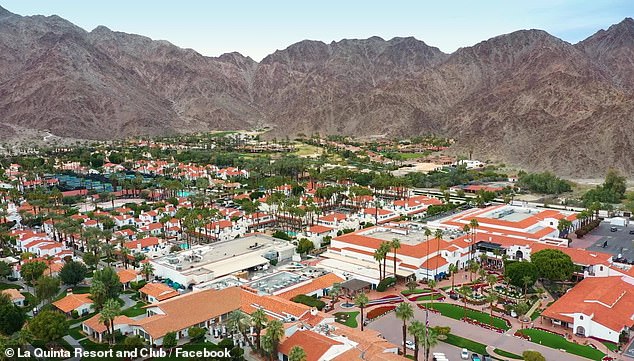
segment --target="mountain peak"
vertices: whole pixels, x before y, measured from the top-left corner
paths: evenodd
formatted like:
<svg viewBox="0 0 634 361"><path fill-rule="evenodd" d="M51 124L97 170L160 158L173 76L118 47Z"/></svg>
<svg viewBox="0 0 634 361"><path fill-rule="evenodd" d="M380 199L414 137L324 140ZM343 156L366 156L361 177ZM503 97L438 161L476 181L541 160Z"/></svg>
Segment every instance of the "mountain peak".
<svg viewBox="0 0 634 361"><path fill-rule="evenodd" d="M0 17L2 17L11 15L15 15L6 9L1 6L0 7Z"/></svg>

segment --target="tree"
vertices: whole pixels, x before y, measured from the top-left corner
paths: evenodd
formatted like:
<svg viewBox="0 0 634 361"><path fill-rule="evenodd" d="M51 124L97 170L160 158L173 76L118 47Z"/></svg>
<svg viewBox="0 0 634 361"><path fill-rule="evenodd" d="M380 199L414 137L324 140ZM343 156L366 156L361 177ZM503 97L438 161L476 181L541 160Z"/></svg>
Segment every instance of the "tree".
<svg viewBox="0 0 634 361"><path fill-rule="evenodd" d="M425 334L425 326L421 321L415 320L410 324L409 329L410 334L414 337L414 361L418 361L419 357L419 345L421 345L421 339L425 337L424 332Z"/></svg>
<svg viewBox="0 0 634 361"><path fill-rule="evenodd" d="M504 272L504 276L509 278L510 284L516 287L521 288L525 287L525 281L530 285L534 284L537 280L539 276L539 270L533 262L511 262L506 265Z"/></svg>
<svg viewBox="0 0 634 361"><path fill-rule="evenodd" d="M89 267L94 270L99 262L99 257L96 255L90 252L85 252L82 257L83 262Z"/></svg>
<svg viewBox="0 0 634 361"><path fill-rule="evenodd" d="M356 306L360 308L361 322L361 331L365 330L364 329L364 309L367 305L369 302L368 296L364 293L359 293L355 298L354 302Z"/></svg>
<svg viewBox="0 0 634 361"><path fill-rule="evenodd" d="M306 254L313 250L314 246L313 242L305 238L303 238L299 240L297 248L297 253L302 254Z"/></svg>
<svg viewBox="0 0 634 361"><path fill-rule="evenodd" d="M236 310L229 313L228 318L227 324L232 333L238 333L242 335L244 339L248 342L252 349L255 350L250 338L248 336L247 332L250 327L251 321L250 323L249 315L239 310Z"/></svg>
<svg viewBox="0 0 634 361"><path fill-rule="evenodd" d="M154 271L154 268L152 264L148 262L145 263L144 262L141 268L141 272L145 277L146 281L150 282L149 281L150 277Z"/></svg>
<svg viewBox="0 0 634 361"><path fill-rule="evenodd" d="M65 315L56 311L44 310L37 314L34 318L29 321L28 326L29 329L36 338L47 342L47 343L60 338L67 334L69 327Z"/></svg>
<svg viewBox="0 0 634 361"><path fill-rule="evenodd" d="M395 312L396 318L400 319L403 322L402 326L403 340L402 338L403 351L403 355L406 356L407 354L406 344L407 336L407 323L414 317L414 313L411 304L407 302L402 302L396 307Z"/></svg>
<svg viewBox="0 0 634 361"><path fill-rule="evenodd" d="M24 263L21 268L20 272L21 276L27 283L32 284L43 275L47 267L46 263L39 261L31 261L33 262Z"/></svg>
<svg viewBox="0 0 634 361"><path fill-rule="evenodd" d="M11 275L12 271L11 267L8 263L4 261L0 261L0 279L3 279Z"/></svg>
<svg viewBox="0 0 634 361"><path fill-rule="evenodd" d="M141 336L135 335L137 336L129 336L125 338L123 344L125 349L133 349L142 347L145 345L145 341Z"/></svg>
<svg viewBox="0 0 634 361"><path fill-rule="evenodd" d="M90 297L94 303L93 307L97 310L100 310L102 306L108 297L107 296L107 290L103 282L97 280L93 280L90 288L90 292L91 296Z"/></svg>
<svg viewBox="0 0 634 361"><path fill-rule="evenodd" d="M177 344L176 333L173 331L169 331L171 332L166 333L164 337L163 338L163 342L162 346L165 348L170 349L176 346Z"/></svg>
<svg viewBox="0 0 634 361"><path fill-rule="evenodd" d="M123 288L121 283L119 277L114 269L110 267L106 267L102 269L95 271L93 277L93 282L100 282L104 284L107 299L112 298L116 299L119 295Z"/></svg>
<svg viewBox="0 0 634 361"><path fill-rule="evenodd" d="M47 276L42 276L37 280L36 289L36 294L39 300L49 300L59 292L60 286L60 282L58 278Z"/></svg>
<svg viewBox="0 0 634 361"><path fill-rule="evenodd" d="M88 273L88 271L85 265L79 262L75 261L70 261L64 265L60 271L59 275L61 280L64 284L74 286L83 281Z"/></svg>
<svg viewBox="0 0 634 361"><path fill-rule="evenodd" d="M422 341L423 341L423 345L425 350L425 361L429 361L429 357L431 352L431 349L437 345L438 343L438 334L432 329L428 327L425 327L424 337Z"/></svg>
<svg viewBox="0 0 634 361"><path fill-rule="evenodd" d="M454 264L453 263L449 265L448 270L451 277L452 284L451 286L451 290L455 289L454 288L455 282L454 284L455 274L458 270L458 267Z"/></svg>
<svg viewBox="0 0 634 361"><path fill-rule="evenodd" d="M261 332L268 320L265 312L261 308L257 308L251 315L251 321L256 333L256 347L261 349Z"/></svg>
<svg viewBox="0 0 634 361"><path fill-rule="evenodd" d="M298 346L293 346L290 351L289 354L289 361L307 361L307 357L306 353L302 347Z"/></svg>
<svg viewBox="0 0 634 361"><path fill-rule="evenodd" d="M266 330L266 335L271 343L271 351L270 355L277 354L278 346L279 348L279 343L284 335L284 326L282 322L278 320L273 320L268 323Z"/></svg>
<svg viewBox="0 0 634 361"><path fill-rule="evenodd" d="M550 249L545 249L531 255L531 263L535 265L539 273L540 277L553 281L563 281L568 280L571 278L575 268L574 264L569 256L560 250Z"/></svg>
<svg viewBox="0 0 634 361"><path fill-rule="evenodd" d="M100 313L99 321L103 323L106 327L111 337L111 343L115 345L114 324L114 320L121 312L120 306L119 302L115 299L110 299L106 300Z"/></svg>
<svg viewBox="0 0 634 361"><path fill-rule="evenodd" d="M532 351L528 350L530 351L523 351L522 356L524 361L546 361L545 357L540 353L536 351Z"/></svg>
<svg viewBox="0 0 634 361"><path fill-rule="evenodd" d="M200 327L193 326L188 329L188 335L190 338L192 342L197 343L203 340L204 337L206 333L206 331L204 328Z"/></svg>
<svg viewBox="0 0 634 361"><path fill-rule="evenodd" d="M395 280L397 278L396 271L396 264L397 254L397 250L401 248L401 244L399 240L400 239L394 239L392 240L390 245L393 250L394 257L393 258L393 272Z"/></svg>
<svg viewBox="0 0 634 361"><path fill-rule="evenodd" d="M25 314L19 307L14 304L8 295L0 293L0 334L4 335L9 336L21 329L25 321Z"/></svg>

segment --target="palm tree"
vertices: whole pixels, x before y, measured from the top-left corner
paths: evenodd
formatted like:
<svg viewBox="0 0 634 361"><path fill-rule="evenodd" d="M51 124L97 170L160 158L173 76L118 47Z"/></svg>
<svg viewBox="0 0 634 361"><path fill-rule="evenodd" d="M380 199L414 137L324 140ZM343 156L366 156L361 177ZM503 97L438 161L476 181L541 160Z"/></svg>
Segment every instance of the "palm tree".
<svg viewBox="0 0 634 361"><path fill-rule="evenodd" d="M402 329L403 335L403 355L406 356L407 352L406 346L407 334L407 322L414 317L414 313L411 304L407 302L402 302L396 307L395 312L396 318L397 318L403 321Z"/></svg>
<svg viewBox="0 0 634 361"><path fill-rule="evenodd" d="M473 232L473 242L471 246L472 248L472 250L470 250L470 257L472 255L477 238L477 229L479 226L477 219L473 218L472 220L471 218L469 225Z"/></svg>
<svg viewBox="0 0 634 361"><path fill-rule="evenodd" d="M486 281L489 286L491 292L493 292L493 286L498 280L497 276L491 274L486 277Z"/></svg>
<svg viewBox="0 0 634 361"><path fill-rule="evenodd" d="M425 338L425 326L421 321L415 320L410 324L409 328L410 334L412 334L414 338L414 361L418 361L419 357L419 346L421 343L421 339Z"/></svg>
<svg viewBox="0 0 634 361"><path fill-rule="evenodd" d="M251 322L248 315L239 310L236 310L229 313L227 323L232 333L236 332L242 335L243 337L255 352L255 348L250 338L247 334L247 330L250 326Z"/></svg>
<svg viewBox="0 0 634 361"><path fill-rule="evenodd" d="M386 265L387 255L391 249L390 242L382 242L379 248L381 251L383 263L383 274L384 278L387 278L387 274Z"/></svg>
<svg viewBox="0 0 634 361"><path fill-rule="evenodd" d="M293 346L290 351L289 354L289 361L307 361L307 357L306 353L302 347L298 346Z"/></svg>
<svg viewBox="0 0 634 361"><path fill-rule="evenodd" d="M255 330L256 334L256 346L258 349L261 348L260 342L261 340L261 331L267 323L268 319L264 311L260 307L251 314L251 322Z"/></svg>
<svg viewBox="0 0 634 361"><path fill-rule="evenodd" d="M473 275L478 272L479 268L479 264L473 260L469 260L468 263L468 269L470 273L470 280L472 283L473 279Z"/></svg>
<svg viewBox="0 0 634 361"><path fill-rule="evenodd" d="M383 256L382 251L379 247L378 249L376 249L373 255L374 259L378 262L379 272L379 280L380 282L383 278L382 273L382 268L381 266L384 255Z"/></svg>
<svg viewBox="0 0 634 361"><path fill-rule="evenodd" d="M130 249L124 246L122 246L119 251L119 253L120 257L125 269L127 269L129 262L129 258L127 257L131 254Z"/></svg>
<svg viewBox="0 0 634 361"><path fill-rule="evenodd" d="M141 273L145 275L146 281L149 281L150 275L153 273L154 269L153 265L149 262L147 262L143 264L141 268Z"/></svg>
<svg viewBox="0 0 634 361"><path fill-rule="evenodd" d="M443 233L441 229L436 229L435 233L434 235L437 240L437 253L436 257L435 274L434 279L437 279L438 275L438 264L440 256L440 242L442 239Z"/></svg>
<svg viewBox="0 0 634 361"><path fill-rule="evenodd" d="M455 274L458 270L458 267L454 264L453 263L449 265L448 270L451 277L452 283L451 288L453 291L454 287L454 284Z"/></svg>
<svg viewBox="0 0 634 361"><path fill-rule="evenodd" d="M368 296L364 293L363 292L358 294L355 298L354 302L356 306L360 308L361 322L361 331L363 331L364 327L364 309L367 305L369 302Z"/></svg>
<svg viewBox="0 0 634 361"><path fill-rule="evenodd" d="M466 317L467 305L467 295L471 293L472 292L472 288L468 286L464 285L460 287L458 292L462 294L462 298L464 303L464 317Z"/></svg>
<svg viewBox="0 0 634 361"><path fill-rule="evenodd" d="M268 323L266 330L266 337L270 340L271 344L271 351L270 356L277 354L277 350L279 345L279 343L284 335L284 327L282 322L278 320L273 320Z"/></svg>
<svg viewBox="0 0 634 361"><path fill-rule="evenodd" d="M427 279L427 284L430 289L433 291L437 284L437 281L432 279L428 280Z"/></svg>
<svg viewBox="0 0 634 361"><path fill-rule="evenodd" d="M397 277L396 272L396 266L397 250L401 248L401 245L399 239L396 239L396 238L392 240L390 245L393 250L394 260L393 258L394 264L393 262L394 268L394 279L396 280Z"/></svg>
<svg viewBox="0 0 634 361"><path fill-rule="evenodd" d="M498 297L497 296L492 289L489 294L487 296L485 300L489 303L490 309L490 324L493 325L493 303L497 301Z"/></svg>
<svg viewBox="0 0 634 361"><path fill-rule="evenodd" d="M431 348L435 347L438 343L438 336L436 332L432 329L428 327L425 327L425 329L423 343L425 351L425 361L429 361L429 357L431 352Z"/></svg>
<svg viewBox="0 0 634 361"><path fill-rule="evenodd" d="M427 252L427 259L429 259L430 250L429 249L429 238L432 234L431 230L427 228L426 228L424 232L425 238L426 238ZM429 265L426 265L426 278L429 279Z"/></svg>
<svg viewBox="0 0 634 361"><path fill-rule="evenodd" d="M527 289L529 284L530 285L531 284L533 280L532 279L530 276L527 275L522 278L522 283L524 286L524 294L525 298L527 294Z"/></svg>
<svg viewBox="0 0 634 361"><path fill-rule="evenodd" d="M121 311L119 302L115 299L107 299L104 304L100 314L99 321L105 324L108 331L111 337L111 344L115 344L114 329L114 319L119 315Z"/></svg>

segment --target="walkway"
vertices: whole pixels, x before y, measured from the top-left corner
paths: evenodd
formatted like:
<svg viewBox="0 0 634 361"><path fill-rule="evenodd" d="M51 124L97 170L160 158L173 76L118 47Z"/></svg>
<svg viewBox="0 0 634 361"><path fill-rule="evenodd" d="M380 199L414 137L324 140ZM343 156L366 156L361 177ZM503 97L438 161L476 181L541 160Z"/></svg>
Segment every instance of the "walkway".
<svg viewBox="0 0 634 361"><path fill-rule="evenodd" d="M83 352L83 347L79 342L79 341L74 339L74 338L69 335L65 335L63 338L67 343L75 349L81 349ZM71 358L67 360L75 361L79 361L81 359L78 357L71 357ZM72 351L73 353L75 352L73 351Z"/></svg>

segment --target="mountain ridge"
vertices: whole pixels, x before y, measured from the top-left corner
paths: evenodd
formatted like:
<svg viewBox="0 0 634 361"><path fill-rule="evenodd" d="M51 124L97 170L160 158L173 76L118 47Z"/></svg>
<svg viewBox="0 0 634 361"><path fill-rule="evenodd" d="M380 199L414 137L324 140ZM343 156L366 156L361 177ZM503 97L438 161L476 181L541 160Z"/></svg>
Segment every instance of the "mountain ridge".
<svg viewBox="0 0 634 361"><path fill-rule="evenodd" d="M59 17L22 16L0 9L0 125L32 128L72 137L106 139L134 134L156 135L216 129L243 129L269 125L276 135L325 134L408 136L430 132L459 139L455 152L473 151L478 158L510 162L532 170L551 170L563 175L599 174L611 166L634 174L634 161L626 151L634 142L634 22L630 17L573 45L538 29L522 30L498 36L448 54L413 37L346 39L329 43L307 39L276 51L258 62L235 51L211 58L166 41L115 31L101 25L89 32Z"/></svg>

